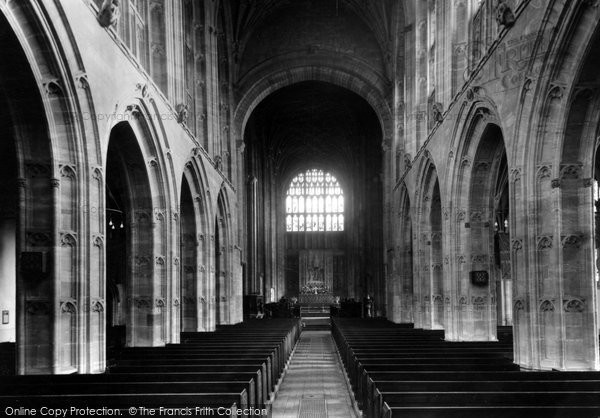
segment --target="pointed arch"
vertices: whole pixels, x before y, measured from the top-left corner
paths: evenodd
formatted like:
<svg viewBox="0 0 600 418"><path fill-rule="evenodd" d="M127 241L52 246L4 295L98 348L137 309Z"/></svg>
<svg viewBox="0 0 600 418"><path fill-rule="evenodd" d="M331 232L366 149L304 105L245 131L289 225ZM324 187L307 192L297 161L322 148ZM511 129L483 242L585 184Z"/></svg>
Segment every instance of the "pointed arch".
<svg viewBox="0 0 600 418"><path fill-rule="evenodd" d="M209 243L212 229L210 218L212 220L210 196L208 192L206 176L198 152L185 165L183 176L189 188L192 207L192 214L185 214L193 219L186 218L186 226L182 217L181 231L180 231L182 250L182 291L181 295L182 305L182 314L192 322L189 328L184 322L182 330L187 331L194 327L196 331L213 331L215 327L215 312L213 280L210 276L210 260L212 253ZM189 254L184 256L183 247L188 247ZM185 183L182 182L182 190Z"/></svg>

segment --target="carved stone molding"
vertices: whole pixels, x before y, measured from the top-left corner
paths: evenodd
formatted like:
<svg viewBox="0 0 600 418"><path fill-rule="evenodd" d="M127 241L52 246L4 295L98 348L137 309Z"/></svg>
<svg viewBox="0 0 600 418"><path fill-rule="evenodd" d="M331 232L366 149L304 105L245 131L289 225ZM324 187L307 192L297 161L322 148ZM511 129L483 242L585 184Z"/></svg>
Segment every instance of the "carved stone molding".
<svg viewBox="0 0 600 418"><path fill-rule="evenodd" d="M60 243L62 247L68 246L71 247L75 247L77 244L77 234L71 231L62 231L64 232L60 232Z"/></svg>
<svg viewBox="0 0 600 418"><path fill-rule="evenodd" d="M555 303L554 305L555 300L553 299L541 299L539 305L539 311L542 312L554 312L555 310Z"/></svg>
<svg viewBox="0 0 600 418"><path fill-rule="evenodd" d="M134 259L135 264L138 266L144 266L149 264L151 259L149 256L135 256Z"/></svg>
<svg viewBox="0 0 600 418"><path fill-rule="evenodd" d="M44 82L43 84L46 95L50 98L63 96L64 94L63 89L61 85L61 83L59 79L52 79Z"/></svg>
<svg viewBox="0 0 600 418"><path fill-rule="evenodd" d="M512 10L505 0L498 0L495 12L496 16L496 21L499 27L509 27L513 26L515 22L515 18L514 14Z"/></svg>
<svg viewBox="0 0 600 418"><path fill-rule="evenodd" d="M538 236L537 239L537 251L548 250L552 248L553 248L553 236L549 235L544 235L542 236Z"/></svg>
<svg viewBox="0 0 600 418"><path fill-rule="evenodd" d="M90 308L91 312L95 312L100 313L104 312L105 308L104 305L105 303L103 299L92 299L90 303Z"/></svg>
<svg viewBox="0 0 600 418"><path fill-rule="evenodd" d="M167 305L166 304L165 298L156 298L155 301L155 307L162 308L163 308Z"/></svg>
<svg viewBox="0 0 600 418"><path fill-rule="evenodd" d="M138 297L134 298L134 306L138 309L150 309L152 306L151 299L147 297Z"/></svg>
<svg viewBox="0 0 600 418"><path fill-rule="evenodd" d="M551 83L548 92L548 96L550 99L559 100L563 98L565 88L561 85L555 83Z"/></svg>
<svg viewBox="0 0 600 418"><path fill-rule="evenodd" d="M49 177L50 171L50 166L46 164L31 162L33 163L25 163L25 170L29 178L45 177Z"/></svg>
<svg viewBox="0 0 600 418"><path fill-rule="evenodd" d="M143 98L147 98L149 95L149 91L148 84L144 83L137 83L135 88L136 92L139 92L139 95Z"/></svg>
<svg viewBox="0 0 600 418"><path fill-rule="evenodd" d="M62 301L60 304L60 310L63 314L64 313L76 314L78 310L77 306L77 302L73 299L68 299L70 300Z"/></svg>
<svg viewBox="0 0 600 418"><path fill-rule="evenodd" d="M549 165L539 165L536 172L536 177L538 181L538 182L548 178L550 178L552 171L552 167Z"/></svg>
<svg viewBox="0 0 600 418"><path fill-rule="evenodd" d="M77 86L82 89L87 90L91 89L88 80L87 74L83 73L81 73L75 77L75 81Z"/></svg>
<svg viewBox="0 0 600 418"><path fill-rule="evenodd" d="M28 245L35 247L43 247L51 245L51 236L50 232L42 231L32 231L30 232L26 232L26 241Z"/></svg>
<svg viewBox="0 0 600 418"><path fill-rule="evenodd" d="M101 250L104 246L104 236L100 234L96 235L92 235L92 242L94 246L100 248Z"/></svg>
<svg viewBox="0 0 600 418"><path fill-rule="evenodd" d="M474 166L474 170L477 172L486 172L488 171L490 167L490 163L485 161L478 161Z"/></svg>
<svg viewBox="0 0 600 418"><path fill-rule="evenodd" d="M154 217L155 221L160 222L164 222L165 218L165 214L164 211L156 210L154 213Z"/></svg>
<svg viewBox="0 0 600 418"><path fill-rule="evenodd" d="M126 107L126 111L130 113L132 116L137 117L141 114L141 108L136 104L131 104Z"/></svg>
<svg viewBox="0 0 600 418"><path fill-rule="evenodd" d="M525 82L524 80L523 88L522 90L524 95L528 93L531 89L532 87L533 79L530 77L526 77Z"/></svg>
<svg viewBox="0 0 600 418"><path fill-rule="evenodd" d="M442 214L445 221L449 220L450 214L450 210L448 208L444 207L443 209L442 207Z"/></svg>
<svg viewBox="0 0 600 418"><path fill-rule="evenodd" d="M102 182L103 178L103 174L102 167L98 166L93 168L92 169L92 178L100 182Z"/></svg>
<svg viewBox="0 0 600 418"><path fill-rule="evenodd" d="M584 312L586 307L585 301L586 300L582 298L572 297L567 299L563 299L563 308L565 312L574 313L579 313Z"/></svg>
<svg viewBox="0 0 600 418"><path fill-rule="evenodd" d="M472 263L479 264L483 264L487 262L488 258L487 254L475 254L477 255L472 255L471 259Z"/></svg>
<svg viewBox="0 0 600 418"><path fill-rule="evenodd" d="M137 210L136 212L135 210L134 218L136 222L143 223L147 223L151 221L151 213L148 211L141 210Z"/></svg>
<svg viewBox="0 0 600 418"><path fill-rule="evenodd" d="M156 256L155 258L155 262L157 265L164 266L165 264L165 257L163 256Z"/></svg>
<svg viewBox="0 0 600 418"><path fill-rule="evenodd" d="M527 302L526 300L522 298L518 298L513 301L513 308L514 312L527 310Z"/></svg>
<svg viewBox="0 0 600 418"><path fill-rule="evenodd" d="M119 0L104 0L104 1L98 12L97 20L101 27L107 28L116 24L120 16Z"/></svg>
<svg viewBox="0 0 600 418"><path fill-rule="evenodd" d="M165 47L162 43L158 42L152 42L151 45L151 49L153 56L159 57L163 57L166 56L166 52Z"/></svg>
<svg viewBox="0 0 600 418"><path fill-rule="evenodd" d="M560 171L560 176L561 180L570 180L579 179L580 177L581 169L581 165L573 164L569 164L567 165L562 165Z"/></svg>
<svg viewBox="0 0 600 418"><path fill-rule="evenodd" d="M480 211L472 211L470 215L470 221L473 222L480 222L482 219L482 212Z"/></svg>
<svg viewBox="0 0 600 418"><path fill-rule="evenodd" d="M485 91L482 87L478 86L473 86L467 90L466 95L467 100L472 101L474 101L484 96L485 96Z"/></svg>
<svg viewBox="0 0 600 418"><path fill-rule="evenodd" d="M521 239L514 239L513 238L511 246L514 253L515 251L515 253L519 251L523 248L523 243Z"/></svg>
<svg viewBox="0 0 600 418"><path fill-rule="evenodd" d="M572 235L569 235L561 236L561 246L564 248L580 248L583 241L584 236L582 235L570 234Z"/></svg>
<svg viewBox="0 0 600 418"><path fill-rule="evenodd" d="M471 159L467 156L466 156L462 158L460 165L460 167L464 169L470 167L472 163Z"/></svg>
<svg viewBox="0 0 600 418"><path fill-rule="evenodd" d="M442 103L436 102L431 104L431 116L432 120L436 123L440 123L443 122L443 107Z"/></svg>
<svg viewBox="0 0 600 418"><path fill-rule="evenodd" d="M515 168L511 169L511 178L513 183L515 183L521 180L521 170L518 168Z"/></svg>

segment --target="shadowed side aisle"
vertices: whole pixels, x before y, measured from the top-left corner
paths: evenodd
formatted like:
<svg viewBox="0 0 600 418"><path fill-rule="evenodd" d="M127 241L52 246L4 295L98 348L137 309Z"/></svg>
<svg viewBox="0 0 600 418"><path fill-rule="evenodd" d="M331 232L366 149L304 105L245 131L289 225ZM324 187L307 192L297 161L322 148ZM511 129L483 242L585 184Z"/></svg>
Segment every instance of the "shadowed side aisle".
<svg viewBox="0 0 600 418"><path fill-rule="evenodd" d="M272 407L272 418L321 417L338 418L357 417L353 407L353 399L348 390L342 366L338 358L330 331L304 331L290 363L289 368L280 388Z"/></svg>

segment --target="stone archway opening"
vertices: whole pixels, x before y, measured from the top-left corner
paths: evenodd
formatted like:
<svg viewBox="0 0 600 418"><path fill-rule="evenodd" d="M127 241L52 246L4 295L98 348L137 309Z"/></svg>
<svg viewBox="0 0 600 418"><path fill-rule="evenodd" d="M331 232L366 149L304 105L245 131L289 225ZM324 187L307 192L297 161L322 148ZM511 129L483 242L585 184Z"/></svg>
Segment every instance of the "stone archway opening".
<svg viewBox="0 0 600 418"><path fill-rule="evenodd" d="M155 332L153 328L161 326L153 319L155 309L153 272L155 263L153 255L153 212L150 186L145 162L139 144L129 123L124 122L115 126L111 131L107 155L106 172L106 211L105 215L107 236L106 250L107 286L107 342L109 350L126 346L138 346L153 345Z"/></svg>
<svg viewBox="0 0 600 418"><path fill-rule="evenodd" d="M232 277L229 267L229 259L228 220L224 191L220 191L218 198L218 209L214 227L214 252L215 256L214 273L215 287L216 307L216 325L229 324L231 319L231 309L233 309L231 297Z"/></svg>
<svg viewBox="0 0 600 418"><path fill-rule="evenodd" d="M53 176L52 157L48 128L38 85L22 46L4 15L0 13L0 49L11 58L0 62L0 147L0 191L2 198L0 202L0 374L21 374L50 373L59 362L69 368L75 367L73 337L70 329L65 330L64 339L59 345L52 343L59 326L53 323L52 312L55 276L51 262L55 248L53 202L55 189L60 181ZM71 312L64 312L64 318L73 319Z"/></svg>
<svg viewBox="0 0 600 418"><path fill-rule="evenodd" d="M414 315L415 327L427 329L445 329L444 304L443 255L442 214L440 186L435 165L428 158L425 162L423 182L421 186L418 216L416 227L416 246L417 251L415 261L417 265L413 282Z"/></svg>
<svg viewBox="0 0 600 418"><path fill-rule="evenodd" d="M198 246L195 211L190 186L184 174L182 181L180 204L181 227L180 235L181 239L180 243L181 261L181 298L182 302L181 317L181 330L191 332L199 330L201 320L198 310L198 296L201 284L199 281L198 262Z"/></svg>
<svg viewBox="0 0 600 418"><path fill-rule="evenodd" d="M484 129L476 150L471 170L469 188L469 221L467 225L470 247L469 273L468 282L464 282L466 288L460 293L468 295L468 302L473 305L471 317L462 322L462 337L471 340L496 340L497 324L512 325L512 289L510 255L508 166L502 131L496 124L488 124Z"/></svg>
<svg viewBox="0 0 600 418"><path fill-rule="evenodd" d="M2 116L3 120L0 124L0 136L5 139L0 142L0 177L2 181L0 185L0 193L3 197L0 201L0 308L1 312L0 333L0 375L15 373L15 358L17 299L17 228L19 207L17 182L18 174L18 164L15 140L10 131L10 120Z"/></svg>

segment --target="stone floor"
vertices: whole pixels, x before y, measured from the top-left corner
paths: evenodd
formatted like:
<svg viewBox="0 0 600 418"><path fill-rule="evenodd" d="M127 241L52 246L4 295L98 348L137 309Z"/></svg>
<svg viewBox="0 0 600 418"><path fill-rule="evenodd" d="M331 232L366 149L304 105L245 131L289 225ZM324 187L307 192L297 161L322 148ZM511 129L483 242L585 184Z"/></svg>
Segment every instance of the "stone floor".
<svg viewBox="0 0 600 418"><path fill-rule="evenodd" d="M348 390L341 362L339 360L330 331L304 331L293 355L289 367L272 406L272 418L279 418L356 418L357 416L353 407L353 399Z"/></svg>

